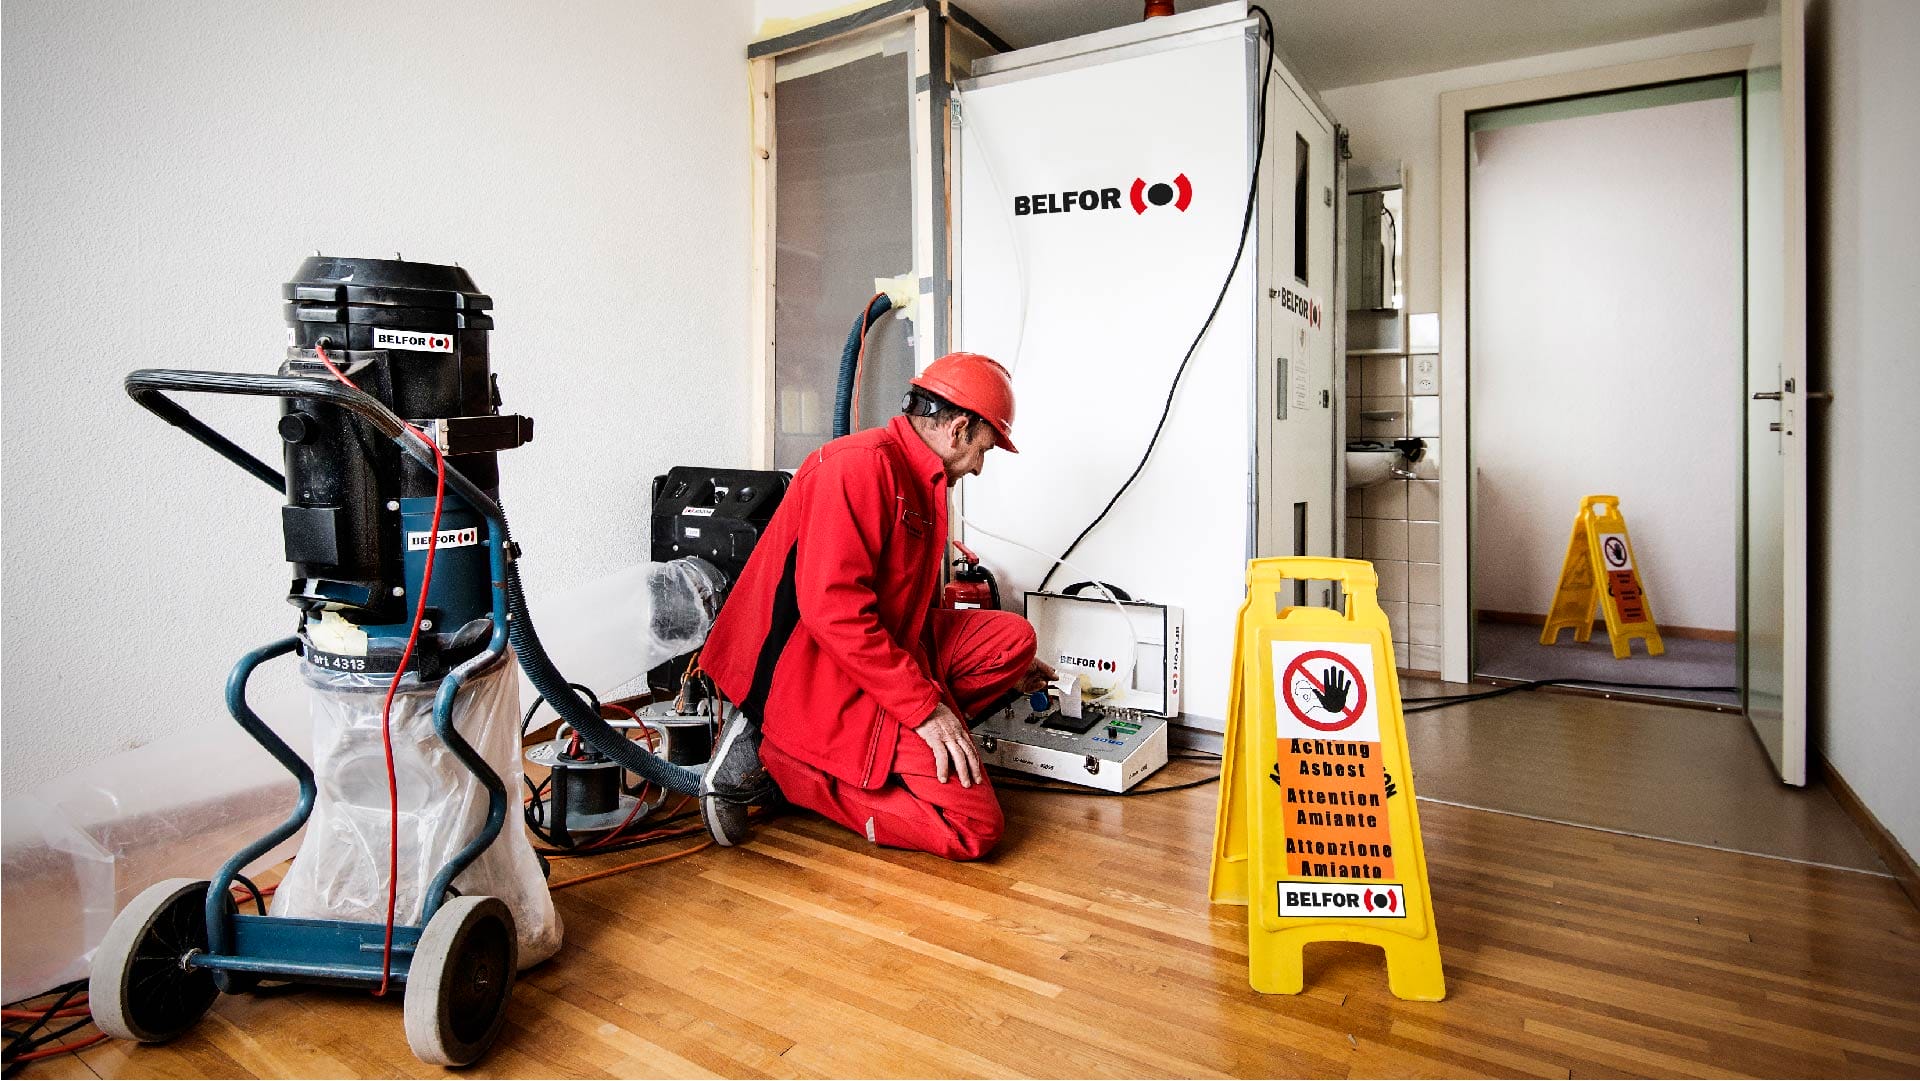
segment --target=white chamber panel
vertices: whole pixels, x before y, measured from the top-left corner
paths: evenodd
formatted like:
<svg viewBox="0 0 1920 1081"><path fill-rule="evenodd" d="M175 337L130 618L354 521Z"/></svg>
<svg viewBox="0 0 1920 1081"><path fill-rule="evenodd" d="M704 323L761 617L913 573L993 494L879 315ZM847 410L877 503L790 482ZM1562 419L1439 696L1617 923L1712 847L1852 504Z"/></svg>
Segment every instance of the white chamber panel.
<svg viewBox="0 0 1920 1081"><path fill-rule="evenodd" d="M1021 454L992 454L983 475L963 483L961 509L978 526L1056 556L1120 488L1145 450L1180 363L1221 287L1238 238L1249 178L1251 122L1248 38L1236 29L1206 40L1100 62L1082 56L963 91L959 140L956 348L986 353L1012 369L1018 407L1015 435ZM1217 730L1226 714L1234 625L1242 597L1252 514L1248 496L1255 253L1249 248L1214 323L1188 366L1154 456L1134 485L1052 581L1053 590L1090 576L1122 586L1138 597L1185 608L1188 633L1186 723ZM1017 597L1039 585L1049 561L964 527L962 534L1000 579L1003 596ZM1072 192L1072 210L1032 214L1033 204L1064 206Z"/></svg>

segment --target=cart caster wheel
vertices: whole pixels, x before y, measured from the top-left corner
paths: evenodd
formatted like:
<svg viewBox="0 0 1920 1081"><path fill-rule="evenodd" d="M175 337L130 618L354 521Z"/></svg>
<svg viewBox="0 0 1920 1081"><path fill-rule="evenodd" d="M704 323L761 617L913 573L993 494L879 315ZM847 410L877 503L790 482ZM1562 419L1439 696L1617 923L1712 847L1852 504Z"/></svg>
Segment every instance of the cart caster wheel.
<svg viewBox="0 0 1920 1081"><path fill-rule="evenodd" d="M504 1023L506 1007L517 970L517 933L510 909L495 897L466 896L447 901L429 921L411 957L404 994L405 1029L410 1048L424 1063L460 1067L476 1062L492 1045Z"/></svg>
<svg viewBox="0 0 1920 1081"><path fill-rule="evenodd" d="M97 1028L111 1036L144 1043L169 1041L193 1026L212 1005L219 993L211 970L182 967L182 960L192 951L204 952L208 945L205 902L209 881L182 878L160 882L143 891L116 917L95 953L89 985L89 1001Z"/></svg>

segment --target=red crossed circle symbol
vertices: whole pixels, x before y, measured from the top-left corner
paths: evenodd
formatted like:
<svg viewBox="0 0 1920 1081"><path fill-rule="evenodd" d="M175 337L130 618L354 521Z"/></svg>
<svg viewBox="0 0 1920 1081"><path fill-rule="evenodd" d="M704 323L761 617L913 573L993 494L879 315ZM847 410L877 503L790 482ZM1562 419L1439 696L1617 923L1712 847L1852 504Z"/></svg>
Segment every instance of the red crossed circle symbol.
<svg viewBox="0 0 1920 1081"><path fill-rule="evenodd" d="M1626 545L1617 537L1608 537L1602 545L1608 563L1615 567L1624 567L1627 561Z"/></svg>
<svg viewBox="0 0 1920 1081"><path fill-rule="evenodd" d="M1343 655L1327 650L1313 650L1297 655L1286 667L1281 678L1282 696L1290 712L1302 723L1318 731L1337 732L1349 727L1363 714L1368 698L1368 689L1355 664ZM1347 672L1352 684L1351 700L1338 718L1331 720L1320 720L1308 716L1293 694L1296 676L1306 681L1317 691L1327 690L1322 680L1305 667L1309 661L1327 661Z"/></svg>

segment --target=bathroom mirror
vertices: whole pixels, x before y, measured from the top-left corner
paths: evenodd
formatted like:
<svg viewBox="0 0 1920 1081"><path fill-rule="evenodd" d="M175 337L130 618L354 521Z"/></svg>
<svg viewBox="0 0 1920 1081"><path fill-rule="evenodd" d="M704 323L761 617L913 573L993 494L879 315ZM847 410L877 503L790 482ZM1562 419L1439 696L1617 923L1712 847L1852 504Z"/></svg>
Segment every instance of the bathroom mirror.
<svg viewBox="0 0 1920 1081"><path fill-rule="evenodd" d="M1351 191L1348 197L1348 310L1396 311L1402 307L1402 255L1403 189L1397 186Z"/></svg>

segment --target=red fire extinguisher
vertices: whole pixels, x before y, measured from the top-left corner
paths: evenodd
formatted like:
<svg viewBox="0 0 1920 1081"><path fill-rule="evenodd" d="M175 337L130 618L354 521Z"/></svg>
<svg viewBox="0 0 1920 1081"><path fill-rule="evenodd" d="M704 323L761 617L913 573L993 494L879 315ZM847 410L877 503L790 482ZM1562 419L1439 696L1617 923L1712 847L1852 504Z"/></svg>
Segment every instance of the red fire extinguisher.
<svg viewBox="0 0 1920 1081"><path fill-rule="evenodd" d="M941 606L950 609L983 609L997 610L999 606L999 594L996 580L990 571L982 566L976 554L956 539L952 544L961 556L953 561L951 576L942 593Z"/></svg>

